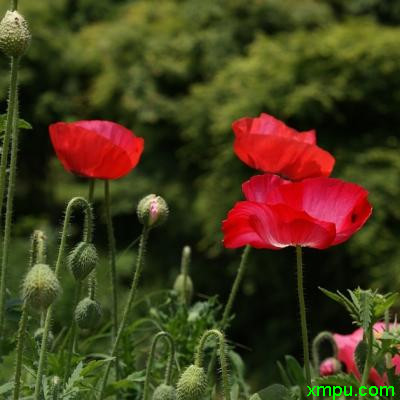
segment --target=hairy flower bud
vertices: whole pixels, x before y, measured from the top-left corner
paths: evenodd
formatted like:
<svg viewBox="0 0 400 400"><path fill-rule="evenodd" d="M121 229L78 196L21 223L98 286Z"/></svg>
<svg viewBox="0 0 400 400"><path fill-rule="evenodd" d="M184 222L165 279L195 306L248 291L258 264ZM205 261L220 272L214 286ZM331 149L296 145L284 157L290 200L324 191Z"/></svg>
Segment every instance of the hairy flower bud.
<svg viewBox="0 0 400 400"><path fill-rule="evenodd" d="M102 316L102 312L100 304L96 301L86 297L79 302L75 310L75 320L78 326L82 329L90 329L96 326L99 322Z"/></svg>
<svg viewBox="0 0 400 400"><path fill-rule="evenodd" d="M47 264L35 264L29 271L26 276L23 283L23 298L27 300L32 307L42 310L48 308L48 306L52 304L58 296L61 290L59 282L53 270Z"/></svg>
<svg viewBox="0 0 400 400"><path fill-rule="evenodd" d="M31 39L31 35L26 21L24 17L16 11L7 11L6 14L0 23L0 48L7 56L14 57L20 57L24 54L30 43Z"/></svg>
<svg viewBox="0 0 400 400"><path fill-rule="evenodd" d="M258 393L256 393L252 395L249 400L261 400L261 398Z"/></svg>
<svg viewBox="0 0 400 400"><path fill-rule="evenodd" d="M319 368L320 376L326 376L333 375L341 371L341 366L340 362L336 359L332 357L326 359L321 363Z"/></svg>
<svg viewBox="0 0 400 400"><path fill-rule="evenodd" d="M184 371L179 380L177 386L177 400L201 400L205 393L207 386L207 377L205 372L203 368L197 366L192 364Z"/></svg>
<svg viewBox="0 0 400 400"><path fill-rule="evenodd" d="M168 216L169 211L168 206L165 200L161 197L154 194L150 194L142 199L139 203L137 209L137 213L139 221L147 228L152 228L160 225L165 222Z"/></svg>
<svg viewBox="0 0 400 400"><path fill-rule="evenodd" d="M98 255L95 247L92 243L84 242L79 242L74 248L71 252L68 257L68 264L69 268L75 279L80 281L85 279L96 266L98 262Z"/></svg>
<svg viewBox="0 0 400 400"><path fill-rule="evenodd" d="M34 338L39 348L41 346L44 332L44 328L39 328L35 331L34 336ZM47 341L47 348L50 348L52 345L54 340L54 336L52 332L50 331L48 332Z"/></svg>
<svg viewBox="0 0 400 400"><path fill-rule="evenodd" d="M176 392L175 388L169 385L165 384L160 384L155 390L152 397L152 400L176 400L177 398Z"/></svg>
<svg viewBox="0 0 400 400"><path fill-rule="evenodd" d="M188 275L186 275L186 289L184 284L185 282L185 275L183 274L179 274L174 284L174 290L178 293L181 298L185 298L186 302L190 302L193 296L193 283L191 277Z"/></svg>

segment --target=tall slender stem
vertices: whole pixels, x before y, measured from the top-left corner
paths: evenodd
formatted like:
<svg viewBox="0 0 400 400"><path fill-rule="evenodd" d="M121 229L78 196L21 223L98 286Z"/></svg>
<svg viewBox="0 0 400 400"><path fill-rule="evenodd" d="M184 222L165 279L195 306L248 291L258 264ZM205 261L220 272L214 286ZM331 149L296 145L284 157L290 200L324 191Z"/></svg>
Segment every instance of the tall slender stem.
<svg viewBox="0 0 400 400"><path fill-rule="evenodd" d="M226 328L237 293L245 273L247 265L248 256L251 248L248 244L244 249L242 254L241 261L237 273L236 277L234 282L227 302L224 311L221 323L221 328L224 329Z"/></svg>
<svg viewBox="0 0 400 400"><path fill-rule="evenodd" d="M77 331L77 327L74 316L73 314L72 319L70 331L70 336L67 353L67 359L65 371L64 376L64 382L66 382L70 374L71 366L72 355L73 353L76 340ZM82 285L81 281L77 281L76 284L76 288L74 304L72 309L75 310L77 305L79 302L81 294L81 289Z"/></svg>
<svg viewBox="0 0 400 400"><path fill-rule="evenodd" d="M17 127L18 115L18 78L19 58L12 57L11 62L11 71L9 97L5 135L3 143L3 148L0 169L0 222L3 208L6 174L6 169L7 165L10 139L11 137L11 152L10 171L8 187L5 223L4 230L2 258L0 274L0 336L2 336L4 327L5 311L6 277L8 264L9 250L12 222L12 218L14 195L16 175L18 144L18 131Z"/></svg>
<svg viewBox="0 0 400 400"><path fill-rule="evenodd" d="M21 380L22 360L24 345L24 340L28 314L27 309L27 302L25 299L22 306L22 312L21 317L19 323L19 327L17 335L16 361L14 377L14 383L13 400L19 400L20 389L21 385Z"/></svg>
<svg viewBox="0 0 400 400"><path fill-rule="evenodd" d="M303 348L303 353L305 370L306 380L307 385L311 385L311 374L309 352L309 344L307 326L305 301L304 297L303 276L302 250L301 246L296 246L297 270L297 280L298 296L300 313Z"/></svg>
<svg viewBox="0 0 400 400"><path fill-rule="evenodd" d="M110 280L112 295L112 343L114 342L118 331L118 308L117 285L116 260L116 252L115 239L112 219L111 210L111 204L110 187L109 180L104 180L104 194L107 230L109 254ZM119 376L119 364L118 355L116 354L115 364L116 372L117 380Z"/></svg>
<svg viewBox="0 0 400 400"><path fill-rule="evenodd" d="M85 226L83 234L85 241L91 241L93 226L92 220L93 218L92 211L89 203L83 197L74 197L68 204L66 209L58 254L55 267L55 274L58 279L59 277L61 268L64 258L66 246L68 229L69 224L74 208L78 206L84 210L85 216ZM46 361L48 337L51 325L53 309L54 304L51 304L47 310L46 315L38 365L34 395L34 400L39 400L40 398L41 386L42 378Z"/></svg>
<svg viewBox="0 0 400 400"><path fill-rule="evenodd" d="M11 0L11 10L13 11L17 10L18 6L18 0Z"/></svg>
<svg viewBox="0 0 400 400"><path fill-rule="evenodd" d="M371 324L366 335L367 343L367 353L364 368L362 377L361 382L361 386L366 386L368 382L369 377L371 368L371 362L373 350L373 325Z"/></svg>
<svg viewBox="0 0 400 400"><path fill-rule="evenodd" d="M119 343L128 320L128 316L131 310L132 304L134 300L136 294L139 281L144 263L147 242L149 233L149 229L144 226L141 237L139 246L139 250L136 261L136 268L130 291L129 293L127 302L125 306L123 316L120 325L119 324L117 335L113 344L111 353L111 357L115 357L117 353ZM101 400L103 399L104 393L107 383L112 363L108 362L102 381L101 386L99 398Z"/></svg>

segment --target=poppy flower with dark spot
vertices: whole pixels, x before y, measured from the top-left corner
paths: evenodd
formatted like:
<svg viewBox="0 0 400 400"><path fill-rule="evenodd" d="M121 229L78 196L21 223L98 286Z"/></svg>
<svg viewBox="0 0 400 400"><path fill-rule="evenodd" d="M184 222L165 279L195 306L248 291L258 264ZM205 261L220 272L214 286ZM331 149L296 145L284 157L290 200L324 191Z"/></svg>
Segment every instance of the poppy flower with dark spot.
<svg viewBox="0 0 400 400"><path fill-rule="evenodd" d="M228 214L227 219L223 222L224 244L226 248L236 248L248 245L258 248L279 249L289 246L299 246L323 249L342 243L348 239L363 226L371 214L372 208L367 198L369 193L363 188L355 184L332 178L314 178L306 179L300 182L292 182L271 174L264 174L252 178L241 186L247 201L238 202Z"/></svg>
<svg viewBox="0 0 400 400"><path fill-rule="evenodd" d="M89 121L79 121L70 123L60 122L50 125L49 130L51 140L57 156L65 169L68 171L84 177L102 179L118 179L128 174L138 163L144 148L144 138L136 137L133 132L115 122L96 120Z"/></svg>
<svg viewBox="0 0 400 400"><path fill-rule="evenodd" d="M329 153L316 145L316 135L314 130L299 132L289 127L279 120L270 115L263 113L257 118L242 118L231 124L235 135L234 148L236 155L249 166L264 172L274 173L292 180L301 180L306 178L327 176L331 174L335 161L334 157Z"/></svg>

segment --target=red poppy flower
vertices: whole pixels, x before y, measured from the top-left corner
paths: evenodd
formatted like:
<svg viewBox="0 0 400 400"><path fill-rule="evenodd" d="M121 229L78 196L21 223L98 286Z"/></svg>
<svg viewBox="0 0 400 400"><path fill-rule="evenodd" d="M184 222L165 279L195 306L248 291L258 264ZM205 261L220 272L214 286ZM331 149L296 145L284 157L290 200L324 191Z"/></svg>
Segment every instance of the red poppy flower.
<svg viewBox="0 0 400 400"><path fill-rule="evenodd" d="M347 335L333 334L333 336L338 348L338 358L346 367L347 373L351 373L359 379L360 379L361 375L357 367L355 360L355 351L357 346L363 338L363 329L359 328L352 333ZM382 386L388 383L385 375L380 375L375 368L371 369L369 378L370 382L377 386ZM373 330L375 335L379 335L379 333L383 332L385 328L385 324L381 322L374 324ZM392 362L395 367L395 374L400 374L400 357L397 355L392 358ZM389 327L392 328L393 324Z"/></svg>
<svg viewBox="0 0 400 400"><path fill-rule="evenodd" d="M90 178L107 179L117 179L122 177L129 173L138 163L144 147L144 141L141 137L136 137L133 132L118 124L110 121L90 120L92 121L79 121L71 123L60 122L50 125L49 129L50 133L50 137L57 156L66 170L81 176Z"/></svg>
<svg viewBox="0 0 400 400"><path fill-rule="evenodd" d="M311 248L323 249L344 242L362 227L371 214L372 208L367 199L368 192L358 185L331 178L312 178L299 182L292 182L271 174L266 174L253 177L243 184L242 188L247 201L238 202L228 214L227 219L223 222L224 244L226 248L235 248L248 245L258 248L280 249L285 247L298 245Z"/></svg>
<svg viewBox="0 0 400 400"><path fill-rule="evenodd" d="M232 127L235 134L234 151L241 160L249 166L262 171L278 174L292 180L300 180L313 177L330 176L335 162L334 156L316 145L316 138L314 130L303 132L299 132L287 126L282 122L267 114L263 113L257 118L243 118L233 122Z"/></svg>

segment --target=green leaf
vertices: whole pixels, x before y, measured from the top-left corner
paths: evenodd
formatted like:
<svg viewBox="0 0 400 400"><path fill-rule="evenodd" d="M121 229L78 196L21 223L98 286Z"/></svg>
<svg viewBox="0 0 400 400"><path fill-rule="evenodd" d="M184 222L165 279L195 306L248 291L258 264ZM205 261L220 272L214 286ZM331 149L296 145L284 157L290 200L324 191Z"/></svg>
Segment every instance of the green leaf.
<svg viewBox="0 0 400 400"><path fill-rule="evenodd" d="M81 378L82 377L85 377L91 373L91 372L107 363L112 361L115 358L113 357L107 357L107 358L99 360L93 360L91 361L83 367L80 373Z"/></svg>
<svg viewBox="0 0 400 400"><path fill-rule="evenodd" d="M288 373L294 383L302 387L305 387L306 383L306 382L303 369L295 358L289 355L288 354L285 358Z"/></svg>
<svg viewBox="0 0 400 400"><path fill-rule="evenodd" d="M289 400L290 398L290 392L285 386L278 384L274 384L258 392L251 397L251 399L258 400Z"/></svg>
<svg viewBox="0 0 400 400"><path fill-rule="evenodd" d="M323 288L319 287L319 288L324 294L340 304L346 308L354 320L358 321L358 311L359 311L358 307L347 298L341 293L338 290L337 294L336 294Z"/></svg>
<svg viewBox="0 0 400 400"><path fill-rule="evenodd" d="M63 397L72 393L76 391L76 388L74 388L75 385L83 380L83 375L82 377L81 373L83 369L83 362L81 361L76 367L74 371L72 373L68 381L63 393Z"/></svg>
<svg viewBox="0 0 400 400"><path fill-rule="evenodd" d="M371 325L372 321L373 300L373 296L370 291L366 291L362 290L364 291L360 291L360 313L361 325L365 332L368 331Z"/></svg>
<svg viewBox="0 0 400 400"><path fill-rule="evenodd" d="M0 115L0 134L4 132L5 132L6 128L7 116L7 114L4 114ZM33 129L31 124L28 122L22 119L19 119L18 124L18 128L21 129L25 129L29 130Z"/></svg>
<svg viewBox="0 0 400 400"><path fill-rule="evenodd" d="M355 352L355 359L358 370L361 372L364 370L365 363L368 351L368 347L367 343L363 340L357 345Z"/></svg>
<svg viewBox="0 0 400 400"><path fill-rule="evenodd" d="M281 378L285 386L289 388L290 387L291 387L293 383L291 382L289 377L287 373L281 363L278 360L277 364Z"/></svg>
<svg viewBox="0 0 400 400"><path fill-rule="evenodd" d="M12 381L6 383L1 386L0 387L0 395L3 395L11 391L14 387L14 382Z"/></svg>
<svg viewBox="0 0 400 400"><path fill-rule="evenodd" d="M358 390L360 384L354 376L352 375L342 373L340 374L323 377L320 377L313 380L313 385L322 386L352 386Z"/></svg>
<svg viewBox="0 0 400 400"><path fill-rule="evenodd" d="M384 315L386 310L387 310L392 307L392 306L398 298L398 294L396 293L390 293L385 296L384 300L380 302L375 306L374 311L374 318L377 319Z"/></svg>

